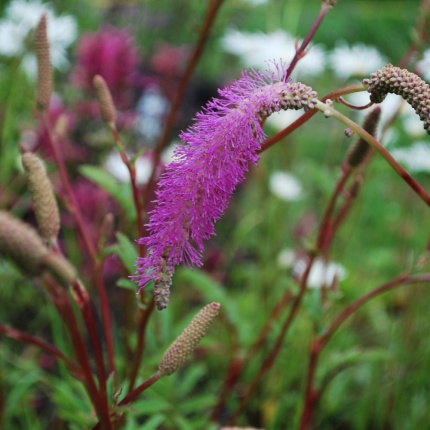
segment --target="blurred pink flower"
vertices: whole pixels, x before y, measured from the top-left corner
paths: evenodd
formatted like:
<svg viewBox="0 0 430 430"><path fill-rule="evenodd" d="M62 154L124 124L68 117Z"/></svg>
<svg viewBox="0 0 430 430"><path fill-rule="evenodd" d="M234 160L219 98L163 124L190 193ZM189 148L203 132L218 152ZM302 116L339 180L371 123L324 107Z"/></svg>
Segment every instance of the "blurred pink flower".
<svg viewBox="0 0 430 430"><path fill-rule="evenodd" d="M105 80L112 94L116 106L121 109L129 108L133 98L133 93L138 81L138 70L139 58L137 50L134 45L133 37L124 29L118 29L111 27L106 27L94 33L89 33L82 36L78 44L77 53L77 61L76 66L72 74L72 82L78 87L84 91L92 91L93 85L93 77L97 74L102 76Z"/></svg>

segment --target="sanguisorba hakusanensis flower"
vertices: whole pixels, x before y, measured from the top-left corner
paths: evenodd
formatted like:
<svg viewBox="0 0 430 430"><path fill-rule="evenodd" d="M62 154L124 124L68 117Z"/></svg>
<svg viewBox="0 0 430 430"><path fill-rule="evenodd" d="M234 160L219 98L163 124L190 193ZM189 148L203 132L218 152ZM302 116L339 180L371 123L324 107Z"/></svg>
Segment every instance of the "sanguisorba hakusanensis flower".
<svg viewBox="0 0 430 430"><path fill-rule="evenodd" d="M285 68L277 65L274 71L268 71L266 75L256 71L243 72L241 78L219 92L220 97L212 100L196 117L196 123L180 136L184 144L176 148L174 161L168 165L159 182L155 209L151 212L148 225L149 236L139 239L138 243L147 246L148 255L137 260L137 273L133 278L142 289L149 281L154 280L154 296L158 309L167 307L172 274L176 265L183 263L189 266L200 266L204 241L215 234L214 224L222 216L237 185L242 182L250 164L257 164L259 148L265 138L260 122L274 112L283 109L311 109L316 102L316 94L311 88L300 83L284 82Z"/></svg>

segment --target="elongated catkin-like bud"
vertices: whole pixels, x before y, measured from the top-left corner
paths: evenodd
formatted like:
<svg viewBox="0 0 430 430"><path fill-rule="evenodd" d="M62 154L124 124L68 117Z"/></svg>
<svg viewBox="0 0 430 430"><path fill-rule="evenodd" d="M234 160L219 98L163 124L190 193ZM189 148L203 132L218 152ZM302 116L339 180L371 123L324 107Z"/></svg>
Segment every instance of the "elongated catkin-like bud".
<svg viewBox="0 0 430 430"><path fill-rule="evenodd" d="M44 264L43 259L49 252L42 239L33 228L4 211L0 211L0 254L12 260L24 274L30 277L38 276L44 271Z"/></svg>
<svg viewBox="0 0 430 430"><path fill-rule="evenodd" d="M56 281L66 288L72 284L77 278L76 272L73 266L61 255L57 254L53 252L51 252L43 257L43 262L44 268L54 277Z"/></svg>
<svg viewBox="0 0 430 430"><path fill-rule="evenodd" d="M159 366L159 370L162 375L170 375L179 369L185 362L187 356L193 352L199 342L205 335L209 327L212 323L214 319L218 314L220 309L220 303L213 302L205 306L194 318L167 350L162 359Z"/></svg>
<svg viewBox="0 0 430 430"><path fill-rule="evenodd" d="M114 127L116 122L116 112L112 97L109 89L106 82L102 76L96 75L93 80L93 84L95 89L96 98L98 103L101 116L103 121L109 126Z"/></svg>
<svg viewBox="0 0 430 430"><path fill-rule="evenodd" d="M38 71L37 76L36 99L36 106L42 112L48 109L53 87L52 80L52 69L50 57L49 44L47 36L47 20L46 15L43 15L37 27L35 35L35 50L37 59Z"/></svg>
<svg viewBox="0 0 430 430"><path fill-rule="evenodd" d="M352 146L348 152L346 158L346 162L352 167L358 167L363 161L372 148L365 140L360 137ZM381 107L375 107L366 117L363 124L363 129L373 136L375 136L378 123L380 118L381 112Z"/></svg>
<svg viewBox="0 0 430 430"><path fill-rule="evenodd" d="M27 184L33 200L35 213L40 233L43 239L50 242L54 241L58 235L60 224L59 212L56 200L53 191L51 183L39 158L35 155L31 153L26 153L22 155L22 163L26 174Z"/></svg>

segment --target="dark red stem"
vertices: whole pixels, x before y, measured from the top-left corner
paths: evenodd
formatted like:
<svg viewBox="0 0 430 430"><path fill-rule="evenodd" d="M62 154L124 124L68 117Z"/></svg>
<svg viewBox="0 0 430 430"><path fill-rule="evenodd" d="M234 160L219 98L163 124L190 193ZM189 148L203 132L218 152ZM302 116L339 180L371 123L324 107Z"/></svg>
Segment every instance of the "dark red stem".
<svg viewBox="0 0 430 430"><path fill-rule="evenodd" d="M312 39L322 22L327 12L331 10L333 6L329 6L323 3L318 16L307 35L300 46L297 50L294 57L289 66L286 72L285 76L283 80L287 81L294 69L298 61L305 55L305 51Z"/></svg>
<svg viewBox="0 0 430 430"><path fill-rule="evenodd" d="M44 340L37 337L11 327L1 324L0 325L0 333L2 333L9 338L12 339L36 346L47 353L47 354L51 355L61 361L63 361L70 371L76 378L81 379L82 377L82 373L75 363L68 358L58 349Z"/></svg>

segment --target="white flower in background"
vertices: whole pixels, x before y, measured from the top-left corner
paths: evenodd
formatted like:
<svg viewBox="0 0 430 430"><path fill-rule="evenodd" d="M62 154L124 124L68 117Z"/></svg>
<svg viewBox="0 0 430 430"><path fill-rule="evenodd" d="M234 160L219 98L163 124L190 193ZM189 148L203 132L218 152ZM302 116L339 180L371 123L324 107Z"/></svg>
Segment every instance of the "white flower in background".
<svg viewBox="0 0 430 430"><path fill-rule="evenodd" d="M345 80L351 77L363 78L376 71L386 65L387 61L384 57L375 47L367 46L361 43L349 46L344 42L341 42L329 55L330 66L338 77Z"/></svg>
<svg viewBox="0 0 430 430"><path fill-rule="evenodd" d="M147 89L137 103L137 111L138 115L136 119L135 126L140 133L147 139L152 140L157 139L160 135L162 130L163 120L167 111L169 106L169 102L162 94L160 89L156 87Z"/></svg>
<svg viewBox="0 0 430 430"><path fill-rule="evenodd" d="M320 258L316 258L313 263L311 270L308 276L307 283L308 288L315 289L319 289L323 286L330 287L335 281L339 282L346 278L347 272L345 268L340 264L332 262L326 262ZM303 275L307 265L307 260L302 258L295 262L293 268L293 275L299 278Z"/></svg>
<svg viewBox="0 0 430 430"><path fill-rule="evenodd" d="M292 267L296 259L296 254L294 250L289 248L283 248L279 253L277 257L277 266L283 269L288 269Z"/></svg>
<svg viewBox="0 0 430 430"><path fill-rule="evenodd" d="M424 50L423 57L416 65L416 69L427 82L430 82L430 49L425 51Z"/></svg>
<svg viewBox="0 0 430 430"><path fill-rule="evenodd" d="M0 21L0 55L8 57L22 57L21 65L28 76L34 78L37 72L36 58L34 52L34 31L42 15L46 13L47 19L47 30L50 46L51 60L53 67L60 69L65 69L69 64L66 57L66 48L76 39L77 33L77 27L75 19L70 16L65 16L59 17L55 16L50 4L42 4L40 0L29 1L23 0L13 0L8 5L5 12L5 18Z"/></svg>
<svg viewBox="0 0 430 430"><path fill-rule="evenodd" d="M415 172L430 172L430 148L428 144L424 142L418 142L407 148L400 148L392 151L391 154L397 161L405 165L408 170Z"/></svg>
<svg viewBox="0 0 430 430"><path fill-rule="evenodd" d="M104 165L105 170L121 183L126 183L130 182L130 177L129 172L126 166L122 160L120 154L116 151L112 151L107 158ZM149 156L142 155L139 159L137 159L135 164L136 174L136 181L138 185L146 184L150 177L153 167L152 162Z"/></svg>
<svg viewBox="0 0 430 430"><path fill-rule="evenodd" d="M295 201L301 198L303 193L301 184L294 176L289 173L277 171L270 175L269 182L269 188L272 193L279 198L285 201Z"/></svg>
<svg viewBox="0 0 430 430"><path fill-rule="evenodd" d="M240 57L241 61L248 67L252 67L260 69L267 69L269 60L282 60L285 64L289 64L292 60L296 51L295 45L297 40L282 30L278 30L269 34L261 33L247 33L231 29L226 32L221 41L222 46L225 51L229 53ZM317 45L312 45L310 49L307 53L298 63L295 69L295 73L304 76L314 76L319 74L324 70L325 64L325 54L322 48Z"/></svg>

